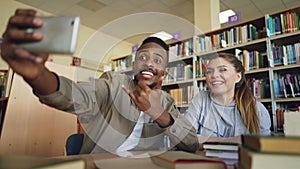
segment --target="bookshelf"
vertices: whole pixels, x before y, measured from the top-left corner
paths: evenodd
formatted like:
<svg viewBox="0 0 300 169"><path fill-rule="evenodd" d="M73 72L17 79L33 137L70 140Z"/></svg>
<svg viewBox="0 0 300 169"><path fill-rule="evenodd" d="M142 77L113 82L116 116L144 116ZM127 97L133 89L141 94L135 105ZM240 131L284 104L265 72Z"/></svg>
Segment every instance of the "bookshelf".
<svg viewBox="0 0 300 169"><path fill-rule="evenodd" d="M1 133L4 120L6 112L7 102L9 97L11 86L13 76L13 72L11 68L10 70L9 68L7 69L1 69L0 72L0 135L1 137Z"/></svg>
<svg viewBox="0 0 300 169"><path fill-rule="evenodd" d="M127 73L131 72L134 59L133 54L129 54L124 56L112 58L111 61L111 65L112 71L119 71L123 73Z"/></svg>
<svg viewBox="0 0 300 169"><path fill-rule="evenodd" d="M188 106L190 100L197 91L202 90L208 90L205 81L205 76L203 60L204 59L220 52L225 52L235 54L243 62L246 72L245 72L247 81L251 90L258 101L262 102L269 111L272 123L271 131L276 132L281 132L278 128L277 111L297 110L300 105L300 75L299 71L300 65L300 25L299 21L300 13L300 5L286 10L266 15L233 25L199 35L195 35L187 39L177 41L169 44L170 48L169 55L169 65L170 71L168 76L163 83L163 89L171 94L174 98L178 107L184 111ZM289 86L282 85L277 86L276 81L279 79L285 80L287 73L292 80ZM294 91L294 96L291 92L285 97L283 93L283 87L294 87L289 92ZM124 72L127 73L131 71L132 67L126 67ZM112 61L117 62L126 59L122 58Z"/></svg>

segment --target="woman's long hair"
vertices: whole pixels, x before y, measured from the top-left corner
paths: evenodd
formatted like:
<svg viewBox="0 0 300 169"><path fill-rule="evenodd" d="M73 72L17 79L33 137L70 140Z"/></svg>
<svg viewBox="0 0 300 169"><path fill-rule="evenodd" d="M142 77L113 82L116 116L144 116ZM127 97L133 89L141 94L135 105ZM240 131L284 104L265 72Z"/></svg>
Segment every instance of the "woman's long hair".
<svg viewBox="0 0 300 169"><path fill-rule="evenodd" d="M235 85L235 92L234 96L237 106L238 110L240 111L243 121L250 133L255 134L259 134L260 132L260 128L257 110L256 101L256 100L253 94L250 90L245 77L245 70L242 63L235 55L228 53L219 53L218 56L226 60L231 63L234 67L236 71L241 73L241 80L237 83Z"/></svg>

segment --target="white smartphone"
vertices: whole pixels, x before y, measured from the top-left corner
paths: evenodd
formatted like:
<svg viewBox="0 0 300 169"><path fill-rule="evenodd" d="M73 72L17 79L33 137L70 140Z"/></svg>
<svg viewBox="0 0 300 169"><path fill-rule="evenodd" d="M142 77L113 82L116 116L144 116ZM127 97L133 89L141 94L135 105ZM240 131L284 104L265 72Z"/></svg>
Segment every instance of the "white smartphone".
<svg viewBox="0 0 300 169"><path fill-rule="evenodd" d="M42 27L38 28L27 28L27 32L37 31L42 32L44 36L41 41L33 42L25 42L17 45L29 51L36 52L54 53L63 54L73 54L75 51L77 43L77 38L79 29L80 21L80 16L52 16L50 17L43 17L43 23Z"/></svg>

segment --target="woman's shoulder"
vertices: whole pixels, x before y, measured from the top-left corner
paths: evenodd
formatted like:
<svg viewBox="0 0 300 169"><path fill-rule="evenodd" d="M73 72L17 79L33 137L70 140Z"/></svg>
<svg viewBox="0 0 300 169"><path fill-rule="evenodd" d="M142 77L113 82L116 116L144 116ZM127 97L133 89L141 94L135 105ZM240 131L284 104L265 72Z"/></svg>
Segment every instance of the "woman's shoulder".
<svg viewBox="0 0 300 169"><path fill-rule="evenodd" d="M268 112L267 108L260 102L258 101L256 101L256 105L258 113Z"/></svg>
<svg viewBox="0 0 300 169"><path fill-rule="evenodd" d="M256 100L256 104L258 108L265 107L262 103Z"/></svg>

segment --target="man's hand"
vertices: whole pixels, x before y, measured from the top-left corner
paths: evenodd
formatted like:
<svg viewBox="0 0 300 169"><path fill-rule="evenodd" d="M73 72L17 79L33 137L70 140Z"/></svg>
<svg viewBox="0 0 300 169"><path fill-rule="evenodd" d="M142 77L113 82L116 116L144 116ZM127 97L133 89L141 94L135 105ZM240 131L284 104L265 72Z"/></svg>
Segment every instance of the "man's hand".
<svg viewBox="0 0 300 169"><path fill-rule="evenodd" d="M32 53L23 49L18 47L17 43L23 42L38 41L43 38L43 34L40 32L26 32L26 28L34 27L38 27L42 26L43 22L39 17L42 15L33 10L25 10L19 9L15 11L15 15L10 18L6 29L3 35L3 41L1 45L1 56L9 65L14 71L22 76L27 80L35 80L43 72L44 66L44 62L47 60L48 54L42 54Z"/></svg>
<svg viewBox="0 0 300 169"><path fill-rule="evenodd" d="M162 82L165 76L161 76L158 81L156 85L152 91L150 88L143 80L139 80L138 85L137 83L136 88L134 91L130 91L126 88L123 85L122 87L124 90L130 97L134 102L138 109L146 113L153 119L162 127L166 127L171 124L173 120L169 113L165 110L161 104L161 92Z"/></svg>
<svg viewBox="0 0 300 169"><path fill-rule="evenodd" d="M164 110L161 104L161 87L162 81L164 77L162 76L161 76L153 90L146 84L144 80L139 80L134 91L130 91L126 88L123 85L122 87L124 90L131 98L134 102L136 106L139 110L144 112L148 114L153 118L156 119Z"/></svg>
<svg viewBox="0 0 300 169"><path fill-rule="evenodd" d="M23 49L17 46L18 43L25 42L31 42L38 41L42 40L43 36L42 32L34 32L26 31L26 28L33 28L41 27L43 23L41 16L37 11L31 10L17 9L15 15L10 18L6 29L3 35L3 41L1 45L1 56L15 72L23 77L28 84L32 87L35 92L40 94L45 95L52 93L56 91L58 87L58 80L55 75L45 68L45 63L48 57L48 53L33 53Z"/></svg>

